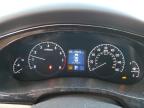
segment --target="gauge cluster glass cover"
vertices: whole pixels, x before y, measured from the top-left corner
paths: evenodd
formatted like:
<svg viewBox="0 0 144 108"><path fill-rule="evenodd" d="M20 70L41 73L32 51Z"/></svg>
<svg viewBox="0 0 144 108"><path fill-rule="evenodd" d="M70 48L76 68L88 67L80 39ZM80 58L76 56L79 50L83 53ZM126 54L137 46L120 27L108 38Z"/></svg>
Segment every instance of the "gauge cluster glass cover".
<svg viewBox="0 0 144 108"><path fill-rule="evenodd" d="M142 44L134 40L136 39L129 39L128 35L124 34L123 35L117 34L111 30L106 30L95 28L89 28L85 27L79 28L77 27L76 29L72 28L67 28L65 31L65 28L55 29L54 30L50 29L45 32L41 33L36 33L36 34L19 39L13 42L2 50L3 54L2 56L3 58L2 60L8 61L7 63L10 68L3 69L13 73L14 78L20 80L43 80L51 78L62 77L85 77L96 78L101 80L105 80L117 83L134 83L138 81L143 78L143 63L142 58L144 53Z"/></svg>

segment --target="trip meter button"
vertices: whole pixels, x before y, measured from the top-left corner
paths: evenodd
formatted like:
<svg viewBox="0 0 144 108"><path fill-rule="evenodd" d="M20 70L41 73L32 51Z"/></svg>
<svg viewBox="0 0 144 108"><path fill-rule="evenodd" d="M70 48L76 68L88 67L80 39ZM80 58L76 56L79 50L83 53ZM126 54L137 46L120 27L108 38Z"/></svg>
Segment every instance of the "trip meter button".
<svg viewBox="0 0 144 108"><path fill-rule="evenodd" d="M99 45L94 48L93 49L90 53L88 57L88 65L89 71L91 71L97 73L99 76L104 77L109 77L113 75L118 72L122 72L124 68L125 64L125 60L123 54L116 46L109 44L103 44Z"/></svg>
<svg viewBox="0 0 144 108"><path fill-rule="evenodd" d="M52 42L42 42L34 46L30 52L28 57L28 61L29 67L30 69L35 71L41 75L45 76L53 74L53 73L62 71L64 69L66 61L66 57L64 52L62 48L63 47L59 47L61 46L57 44Z"/></svg>

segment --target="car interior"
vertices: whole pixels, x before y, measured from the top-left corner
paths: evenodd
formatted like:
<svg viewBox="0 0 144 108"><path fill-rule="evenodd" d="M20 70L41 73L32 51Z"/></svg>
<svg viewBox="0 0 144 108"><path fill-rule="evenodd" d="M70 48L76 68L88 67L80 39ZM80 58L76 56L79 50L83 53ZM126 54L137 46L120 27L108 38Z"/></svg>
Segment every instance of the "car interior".
<svg viewBox="0 0 144 108"><path fill-rule="evenodd" d="M46 0L10 0L12 1L5 0L0 5L0 86L0 108L143 108L144 106L144 36L144 16L143 12L144 10L142 1L120 0L74 0L70 1L66 0L52 0L54 1Z"/></svg>

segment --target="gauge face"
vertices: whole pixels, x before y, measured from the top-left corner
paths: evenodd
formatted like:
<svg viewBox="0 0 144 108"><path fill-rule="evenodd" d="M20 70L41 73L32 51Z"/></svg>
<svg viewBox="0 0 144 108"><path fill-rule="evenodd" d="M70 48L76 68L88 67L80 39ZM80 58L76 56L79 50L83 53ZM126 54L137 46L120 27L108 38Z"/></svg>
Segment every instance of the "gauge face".
<svg viewBox="0 0 144 108"><path fill-rule="evenodd" d="M29 68L36 71L37 72L42 75L50 75L51 73L58 72L62 71L64 69L66 61L66 57L64 52L62 48L57 44L52 42L44 42L40 43L33 47L29 54L28 60Z"/></svg>
<svg viewBox="0 0 144 108"><path fill-rule="evenodd" d="M20 58L18 58L14 61L13 68L13 72L14 74L18 74L22 72L23 71L24 63L24 59L23 59L19 57Z"/></svg>
<svg viewBox="0 0 144 108"><path fill-rule="evenodd" d="M123 55L121 51L115 46L110 44L103 44L99 45L94 48L93 49L90 53L88 57L88 65L89 71L91 71L95 72L104 77L112 76L113 75L117 72L122 72L124 68L125 64L125 60Z"/></svg>
<svg viewBox="0 0 144 108"><path fill-rule="evenodd" d="M132 77L133 78L138 78L140 75L140 69L138 63L134 61L130 62L131 69Z"/></svg>

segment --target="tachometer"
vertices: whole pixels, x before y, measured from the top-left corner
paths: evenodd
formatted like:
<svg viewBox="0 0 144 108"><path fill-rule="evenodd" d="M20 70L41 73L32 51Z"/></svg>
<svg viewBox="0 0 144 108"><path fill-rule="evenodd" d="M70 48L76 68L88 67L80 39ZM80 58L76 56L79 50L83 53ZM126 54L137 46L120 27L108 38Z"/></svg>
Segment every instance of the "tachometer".
<svg viewBox="0 0 144 108"><path fill-rule="evenodd" d="M94 48L93 48L88 57L88 65L89 71L96 72L103 77L106 77L114 75L117 72L122 72L124 68L125 64L125 60L123 54L120 49L113 45L109 44L103 44L99 45Z"/></svg>
<svg viewBox="0 0 144 108"><path fill-rule="evenodd" d="M65 66L66 61L66 57L64 52L62 48L63 47L59 47L61 46L57 44L52 42L42 42L38 44L33 47L29 54L28 61L29 67L31 70L35 70L37 72L42 75L48 75L55 72L59 72L63 70Z"/></svg>

